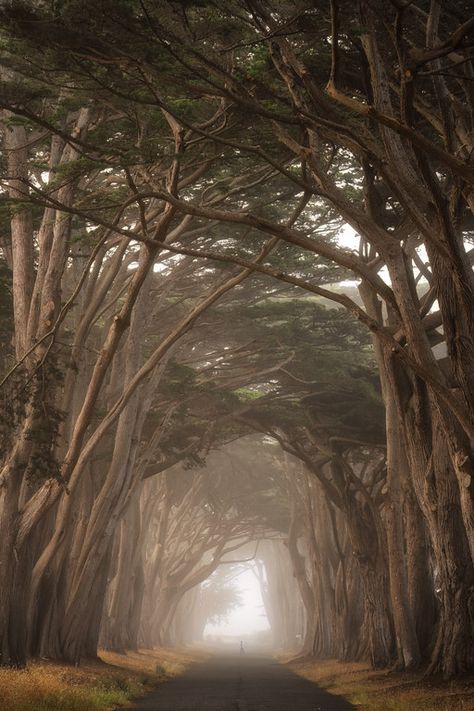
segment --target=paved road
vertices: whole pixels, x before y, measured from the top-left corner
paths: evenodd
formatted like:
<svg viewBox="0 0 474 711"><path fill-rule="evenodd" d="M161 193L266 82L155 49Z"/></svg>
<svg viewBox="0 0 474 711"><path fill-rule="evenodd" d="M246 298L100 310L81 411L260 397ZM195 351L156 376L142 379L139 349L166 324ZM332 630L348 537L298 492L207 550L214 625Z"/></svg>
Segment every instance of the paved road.
<svg viewBox="0 0 474 711"><path fill-rule="evenodd" d="M243 657L226 655L212 657L207 661L193 665L182 675L160 685L158 690L132 707L127 711L233 711L349 711L355 708L344 700L331 695L312 683L297 676L286 667L270 659L247 655Z"/></svg>

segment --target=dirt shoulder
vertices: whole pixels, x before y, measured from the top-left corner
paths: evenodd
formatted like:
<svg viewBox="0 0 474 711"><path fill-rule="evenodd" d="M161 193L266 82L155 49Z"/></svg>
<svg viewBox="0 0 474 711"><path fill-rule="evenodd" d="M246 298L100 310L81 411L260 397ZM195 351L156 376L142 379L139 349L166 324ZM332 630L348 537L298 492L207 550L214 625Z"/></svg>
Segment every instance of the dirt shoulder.
<svg viewBox="0 0 474 711"><path fill-rule="evenodd" d="M132 699L147 693L162 681L181 673L194 662L202 659L204 655L198 652L159 649L133 652L123 655L106 652L100 652L100 661L86 662L79 668L47 661L31 661L26 669L19 670L0 668L0 710L5 711L107 711L128 703Z"/></svg>
<svg viewBox="0 0 474 711"><path fill-rule="evenodd" d="M366 664L361 663L345 664L333 661L318 661L310 659L295 659L286 662L293 671L304 678L314 681L331 692L345 697L355 706L363 711L474 711L474 677L468 677L446 682L439 678L427 680L419 673L402 673L383 671L374 671Z"/></svg>

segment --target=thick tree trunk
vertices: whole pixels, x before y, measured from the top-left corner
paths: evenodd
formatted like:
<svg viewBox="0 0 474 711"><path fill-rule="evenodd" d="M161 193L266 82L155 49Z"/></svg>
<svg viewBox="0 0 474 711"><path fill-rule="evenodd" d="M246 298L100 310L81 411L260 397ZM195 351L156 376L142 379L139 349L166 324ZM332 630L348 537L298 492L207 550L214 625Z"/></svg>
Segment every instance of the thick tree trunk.
<svg viewBox="0 0 474 711"><path fill-rule="evenodd" d="M21 482L19 476L8 475L0 491L0 562L1 566L0 583L0 664L18 663L22 665L24 661L23 657L26 651L22 654L20 648L20 643L11 645L12 639L10 624L10 617L15 578L17 571L21 571L22 565L19 565L14 546L18 524L18 500Z"/></svg>
<svg viewBox="0 0 474 711"><path fill-rule="evenodd" d="M447 350L453 369L456 384L463 396L467 407L474 413L474 280L472 268L464 247L462 235L457 234L445 235L441 233L439 237L450 259L443 255L427 241L427 249L431 267L437 286L437 297L442 317L444 334Z"/></svg>
<svg viewBox="0 0 474 711"><path fill-rule="evenodd" d="M365 616L365 622L369 647L370 660L374 668L382 668L390 666L394 660L394 635L392 617L390 606L389 579L385 554L380 545L380 540L374 539L374 529L365 527L359 518L360 514L355 514L349 525L351 539L360 569L364 594Z"/></svg>
<svg viewBox="0 0 474 711"><path fill-rule="evenodd" d="M114 556L117 560L115 575L109 584L108 602L104 616L101 643L103 647L123 654L128 649L137 649L139 625L143 595L143 586L142 555L141 546L143 542L140 532L140 514L138 497L135 495L125 516L122 520L117 535L117 543L114 549Z"/></svg>
<svg viewBox="0 0 474 711"><path fill-rule="evenodd" d="M96 659L99 645L101 623L103 615L107 583L111 560L112 545L110 545L108 550L105 555L104 560L96 580L95 589L90 600L90 606L91 614L89 615L87 631L85 636L85 640L82 645L83 658Z"/></svg>
<svg viewBox="0 0 474 711"><path fill-rule="evenodd" d="M433 555L429 540L425 519L414 494L411 481L407 479L404 489L404 513L406 548L408 593L410 605L415 622L416 632L423 661L428 660L433 644L433 638L437 625L437 617L438 605L435 594L435 586L433 578L432 561Z"/></svg>
<svg viewBox="0 0 474 711"><path fill-rule="evenodd" d="M474 670L474 647L472 643L474 636L474 571L464 528L458 491L453 474L452 463L443 440L443 430L438 418L435 418L433 430L433 457L432 464L438 502L434 511L438 533L434 542L439 567L438 576L436 580L441 602L438 636L432 656L430 672L440 671L447 677Z"/></svg>
<svg viewBox="0 0 474 711"><path fill-rule="evenodd" d="M435 583L439 597L439 617L437 641L432 655L431 672L441 671L446 677L472 669L474 664L472 642L474 632L472 611L474 583L473 568L459 500L459 489L445 442L445 432L435 408L430 407L425 385L414 380L414 393L405 412L405 434L413 484L419 502L425 516L433 548Z"/></svg>
<svg viewBox="0 0 474 711"><path fill-rule="evenodd" d="M13 573L12 590L12 598L10 606L9 623L9 663L13 666L18 667L22 667L26 666L28 650L28 633L27 618L28 600L32 567L32 550L23 550L19 557Z"/></svg>
<svg viewBox="0 0 474 711"><path fill-rule="evenodd" d="M29 177L28 156L28 146L29 140L26 129L22 126L8 125L4 127L5 133L4 146L7 162L7 175L9 179L9 195L11 199L18 201L18 205L14 205L11 221L11 237L12 259L14 328L16 357L21 358L28 348L27 331L28 317L34 281L33 226L31 208L27 205L29 192L28 181Z"/></svg>
<svg viewBox="0 0 474 711"><path fill-rule="evenodd" d="M342 461L336 456L331 462L331 470L334 482L338 482L342 500L342 509L346 517L348 533L352 546L353 553L359 565L364 594L365 616L365 625L371 662L375 669L389 666L393 663L395 654L393 617L390 602L390 595L387 545L379 510L367 493L364 497L360 492L350 492L349 487L344 487L345 480Z"/></svg>
<svg viewBox="0 0 474 711"><path fill-rule="evenodd" d="M303 642L303 651L308 654L314 649L314 645L316 632L316 605L315 592L312 588L308 579L305 559L298 548L298 527L299 523L298 514L295 501L293 501L291 511L292 513L287 542L289 555L292 562L293 574L297 582L305 610L306 614L306 625L305 634Z"/></svg>
<svg viewBox="0 0 474 711"><path fill-rule="evenodd" d="M417 542L410 531L410 540L412 557L410 569L406 560L405 541L405 529L402 488L405 482L409 482L409 465L405 452L405 441L403 437L403 425L398 404L399 398L396 370L401 372L402 366L394 360L393 354L374 336L373 343L378 365L386 416L387 464L387 499L385 509L385 518L387 529L387 544L390 578L390 593L393 615L398 658L397 665L400 669L408 669L418 666L422 659L422 650L417 632L413 593L410 598L410 590L413 590L413 575L418 580L418 573L413 565L422 565L421 570L426 570L426 562L419 559L420 550L416 551L418 555L416 562L413 558L414 548ZM380 304L372 288L365 282L359 288L366 309L369 315L383 325L383 318ZM389 320L394 327L398 321L389 309ZM411 518L411 526L417 525ZM424 579L423 584L425 590L427 583ZM427 612L433 609L428 607ZM397 275L400 266L396 270Z"/></svg>
<svg viewBox="0 0 474 711"><path fill-rule="evenodd" d="M397 413L397 406L389 390L386 397L387 469L388 500L384 510L387 530L387 544L389 567L390 595L393 615L398 658L398 668L403 669L417 668L421 661L421 654L416 632L415 620L410 602L408 580L406 565L404 536L401 480L407 473L402 474L408 465L404 453L404 445Z"/></svg>
<svg viewBox="0 0 474 711"><path fill-rule="evenodd" d="M334 596L335 630L334 629L336 655L340 659L346 661L354 661L366 657L366 650L362 641L363 608L360 572L349 545L346 526L343 514L334 509L330 503L328 503L334 543L339 560L335 573Z"/></svg>

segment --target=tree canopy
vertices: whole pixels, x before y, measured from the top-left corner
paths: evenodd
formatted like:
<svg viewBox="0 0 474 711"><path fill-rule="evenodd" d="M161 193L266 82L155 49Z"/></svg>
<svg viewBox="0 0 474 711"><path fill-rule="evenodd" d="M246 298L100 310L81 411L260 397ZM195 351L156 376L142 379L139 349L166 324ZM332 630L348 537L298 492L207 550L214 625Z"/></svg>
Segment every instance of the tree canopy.
<svg viewBox="0 0 474 711"><path fill-rule="evenodd" d="M30 653L76 661L96 652L99 639L119 648L182 636L179 620L199 607L197 588L220 564L225 551L259 538L265 541L257 566L269 618L288 643L301 635L306 650L322 655L370 659L375 666L428 667L447 676L472 669L474 554L474 281L472 272L473 186L473 23L471 3L296 0L189 1L149 0L35 2L16 0L0 4L1 82L0 284L1 384L0 563L8 572L0 582L0 659L21 666Z"/></svg>

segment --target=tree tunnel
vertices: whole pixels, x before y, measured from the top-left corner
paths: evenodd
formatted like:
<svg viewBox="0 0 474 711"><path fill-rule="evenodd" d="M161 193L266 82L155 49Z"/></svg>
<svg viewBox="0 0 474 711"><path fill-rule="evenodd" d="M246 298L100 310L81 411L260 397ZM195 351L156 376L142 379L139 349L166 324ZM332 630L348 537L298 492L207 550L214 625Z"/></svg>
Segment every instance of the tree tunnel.
<svg viewBox="0 0 474 711"><path fill-rule="evenodd" d="M208 600L218 572L244 552L259 582L273 646L316 656L369 661L374 668L419 669L449 677L474 669L474 365L473 188L474 122L472 2L303 0L198 0L0 1L2 50L0 125L0 664L23 667L31 656L75 663L97 655L99 647L118 650L187 643L205 636L204 590ZM223 582L216 598L233 595Z"/></svg>

